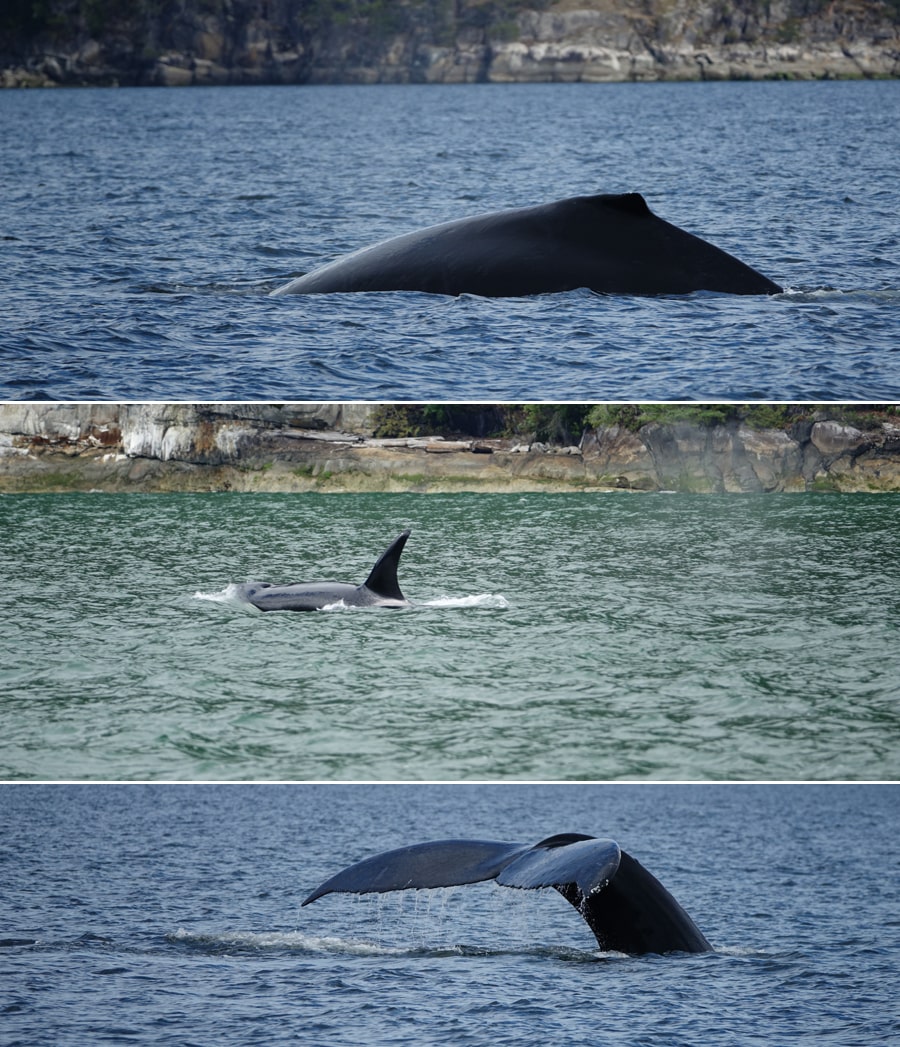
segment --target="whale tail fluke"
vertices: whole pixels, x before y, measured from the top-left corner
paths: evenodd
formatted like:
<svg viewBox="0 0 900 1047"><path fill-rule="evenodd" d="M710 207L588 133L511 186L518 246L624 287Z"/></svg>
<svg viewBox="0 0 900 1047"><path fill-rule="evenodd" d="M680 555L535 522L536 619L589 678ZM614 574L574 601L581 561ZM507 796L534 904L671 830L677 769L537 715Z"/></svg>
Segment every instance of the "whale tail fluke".
<svg viewBox="0 0 900 1047"><path fill-rule="evenodd" d="M684 909L661 883L627 852L621 851L617 869L604 886L589 893L583 891L577 882L555 885L557 890L577 909L590 928L602 949L634 954L680 952L699 953L712 951L711 945Z"/></svg>
<svg viewBox="0 0 900 1047"><path fill-rule="evenodd" d="M476 840L443 840L408 846L373 856L343 870L319 886L302 901L304 906L329 893L382 893L397 890L446 887L492 880L503 886L525 889L553 887L578 910L603 949L638 955L680 951L696 953L711 951L712 947L688 915L662 884L613 841L575 834L561 834L534 845Z"/></svg>
<svg viewBox="0 0 900 1047"><path fill-rule="evenodd" d="M304 906L329 893L380 893L408 889L426 889L470 884L493 879L516 857L530 850L530 845L476 840L443 840L412 845L376 855L344 869L315 889L301 902Z"/></svg>
<svg viewBox="0 0 900 1047"><path fill-rule="evenodd" d="M410 533L410 529L406 529L401 533L376 562L363 586L381 599L405 602L405 598L400 589L397 576L399 560Z"/></svg>

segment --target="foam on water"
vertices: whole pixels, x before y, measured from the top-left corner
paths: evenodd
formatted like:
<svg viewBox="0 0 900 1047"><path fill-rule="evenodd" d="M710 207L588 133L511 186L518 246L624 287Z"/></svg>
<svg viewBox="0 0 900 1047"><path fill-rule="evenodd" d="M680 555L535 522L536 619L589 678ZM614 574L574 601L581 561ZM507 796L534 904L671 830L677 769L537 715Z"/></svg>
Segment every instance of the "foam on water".
<svg viewBox="0 0 900 1047"><path fill-rule="evenodd" d="M332 936L314 935L296 931L292 932L278 931L266 932L237 931L213 933L193 932L180 928L166 937L171 941L214 951L231 948L261 950L294 950L315 953L336 953L361 956L401 956L410 954L410 949L386 946L380 943Z"/></svg>
<svg viewBox="0 0 900 1047"><path fill-rule="evenodd" d="M491 958L529 957L579 962L613 961L632 958L626 954L613 951L590 950L554 945L491 946L459 944L424 945L419 942L397 945L357 938L329 935L317 935L300 932L261 932L241 931L214 933L193 932L181 928L165 936L169 942L217 954L232 951L290 953L328 956L436 959L450 956Z"/></svg>
<svg viewBox="0 0 900 1047"><path fill-rule="evenodd" d="M484 593L467 596L455 597L448 596L439 597L424 601L416 601L413 606L432 608L457 608L478 607L496 609L505 609L510 606L509 602L503 595L490 593Z"/></svg>
<svg viewBox="0 0 900 1047"><path fill-rule="evenodd" d="M344 611L379 611L389 609L393 611L432 608L462 608L477 607L495 609L504 609L509 607L509 601L503 596L498 594L484 593L458 597L445 596L432 599L411 601L407 607L355 606L346 604L341 600L331 604L324 605L320 610L325 612ZM253 607L240 593L241 586L237 583L231 583L219 592L194 592L193 598L210 602Z"/></svg>
<svg viewBox="0 0 900 1047"><path fill-rule="evenodd" d="M254 609L253 605L242 596L240 591L242 587L237 583L229 583L223 590L215 592L205 592L197 591L192 595L194 599L217 603L231 604L237 606L248 607Z"/></svg>

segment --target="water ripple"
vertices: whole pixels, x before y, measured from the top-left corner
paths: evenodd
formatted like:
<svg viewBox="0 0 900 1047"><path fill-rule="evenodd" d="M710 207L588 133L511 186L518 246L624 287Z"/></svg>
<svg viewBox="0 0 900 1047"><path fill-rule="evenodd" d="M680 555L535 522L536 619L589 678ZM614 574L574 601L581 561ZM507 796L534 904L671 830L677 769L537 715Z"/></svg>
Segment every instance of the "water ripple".
<svg viewBox="0 0 900 1047"><path fill-rule="evenodd" d="M380 88L272 88L185 92L166 99L171 118L160 121L156 91L20 93L4 98L7 146L0 155L0 176L9 190L0 203L0 230L5 276L0 338L1 392L9 398L110 399L745 399L888 399L900 397L898 239L890 221L900 208L894 170L900 124L893 83L782 84L547 85ZM582 291L518 301L397 294L267 298L285 280L339 254L399 232L466 214L592 192L638 188L662 216L734 252L791 289L772 300L709 295L643 300L602 297ZM839 123L850 164L821 127Z"/></svg>
<svg viewBox="0 0 900 1047"><path fill-rule="evenodd" d="M7 599L18 609L5 626L9 655L0 670L6 689L0 769L6 777L356 779L561 778L890 778L898 775L895 633L900 616L895 497L622 495L205 495L12 495L0 500L7 540L0 554ZM405 610L364 609L334 614L260 614L234 598L234 585L252 577L281 581L323 578L360 582L390 537L409 524L414 530L402 562L401 585L414 606ZM65 559L46 557L53 548L68 549Z"/></svg>

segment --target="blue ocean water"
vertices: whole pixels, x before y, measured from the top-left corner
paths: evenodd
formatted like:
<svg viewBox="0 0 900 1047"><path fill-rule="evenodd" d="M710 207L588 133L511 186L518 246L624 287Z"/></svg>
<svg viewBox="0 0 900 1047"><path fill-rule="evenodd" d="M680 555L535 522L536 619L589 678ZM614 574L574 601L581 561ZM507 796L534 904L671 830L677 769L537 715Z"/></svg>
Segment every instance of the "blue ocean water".
<svg viewBox="0 0 900 1047"><path fill-rule="evenodd" d="M0 250L5 273L0 315L0 397L11 399L369 399L373 400L890 399L900 396L900 189L895 175L900 146L900 82L766 83L70 90L0 92ZM303 271L387 236L475 213L592 193L640 190L656 213L732 252L789 290L773 298L710 295L652 299L601 297L583 291L513 300L397 294L269 298L268 292Z"/></svg>
<svg viewBox="0 0 900 1047"><path fill-rule="evenodd" d="M708 495L607 494L43 494L0 497L0 601L0 778L120 780L325 780L900 779L899 627L900 615L900 495ZM230 596L234 582L329 579L362 583L381 550L407 525L413 530L400 563L399 584L414 606L404 610L365 608L322 613L260 612Z"/></svg>
<svg viewBox="0 0 900 1047"><path fill-rule="evenodd" d="M900 809L897 786L604 786L590 785L16 786L0 786L2 1038L5 1045L184 1044L498 1044L783 1044L872 1045L900 1039L900 1005L897 997ZM377 896L332 895L300 909L304 896L341 867L382 850L431 839L459 837L532 842L564 830L611 837L662 881L712 941L710 954L631 957L601 952L579 915L554 891L516 891L490 884Z"/></svg>

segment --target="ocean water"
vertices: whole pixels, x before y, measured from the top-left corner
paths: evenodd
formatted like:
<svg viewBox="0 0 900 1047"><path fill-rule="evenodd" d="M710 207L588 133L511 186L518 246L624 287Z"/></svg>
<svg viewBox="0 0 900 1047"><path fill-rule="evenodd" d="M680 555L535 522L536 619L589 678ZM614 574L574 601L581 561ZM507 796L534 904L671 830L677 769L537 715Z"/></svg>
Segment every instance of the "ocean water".
<svg viewBox="0 0 900 1047"><path fill-rule="evenodd" d="M609 494L341 494L34 494L0 498L2 621L0 625L0 778L123 780L323 780L892 779L900 777L900 654L896 640L900 611L900 497L892 495L713 496L616 492ZM233 598L231 586L249 580L362 582L378 555L407 525L413 529L398 572L410 609L360 608L311 613L261 612Z"/></svg>
<svg viewBox="0 0 900 1047"><path fill-rule="evenodd" d="M900 1039L900 1005L897 1000L900 808L897 786L584 785L0 786L0 858L3 864L3 1044L250 1044L599 1044L888 1044ZM533 842L563 830L612 837L665 884L715 946L711 954L630 957L601 952L580 916L554 891L516 891L489 884L377 896L332 895L300 909L305 894L345 865L394 846L451 836Z"/></svg>
<svg viewBox="0 0 900 1047"><path fill-rule="evenodd" d="M5 275L0 310L0 397L7 399L368 400L892 399L900 396L900 184L900 82L766 83L69 90L0 92L0 249ZM597 296L585 291L508 300L403 293L271 298L269 292L300 272L392 235L466 215L592 193L641 191L657 214L735 254L788 289L774 298L703 294L653 299Z"/></svg>

